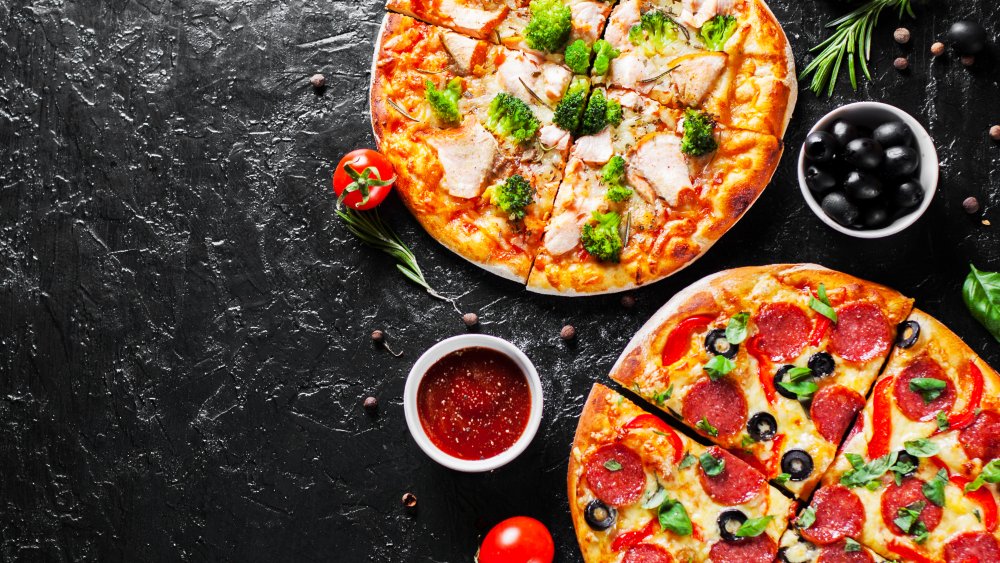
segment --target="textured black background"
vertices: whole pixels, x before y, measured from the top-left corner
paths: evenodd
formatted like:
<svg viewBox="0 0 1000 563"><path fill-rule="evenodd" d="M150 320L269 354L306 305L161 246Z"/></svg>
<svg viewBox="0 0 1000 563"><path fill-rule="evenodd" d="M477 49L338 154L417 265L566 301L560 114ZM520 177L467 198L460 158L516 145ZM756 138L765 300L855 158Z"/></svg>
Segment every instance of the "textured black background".
<svg viewBox="0 0 1000 563"><path fill-rule="evenodd" d="M602 378L634 331L677 290L721 268L784 261L813 261L891 285L943 320L994 365L1000 367L1000 347L964 310L959 291L970 259L982 268L1000 270L1000 145L987 140L988 125L1000 121L999 51L970 71L948 57L932 61L927 48L956 18L972 16L1000 29L1000 10L994 0L936 1L918 9L911 51L891 42L896 16L887 16L875 36L875 82L854 95L844 86L831 101L803 92L786 141L789 150L773 183L741 223L700 261L673 278L635 292L637 308L624 310L617 295L573 300L531 295L452 256L424 233L394 198L386 206L386 216L416 251L431 283L483 318L482 332L507 338L525 350L542 373L547 398L542 428L530 449L514 463L489 475L460 475L437 466L421 453L406 432L400 400L406 372L421 350L466 328L449 305L430 298L396 272L390 258L360 246L336 218L327 182L337 159L350 148L372 145L366 98L372 43L383 9L378 1L284 0L1 0L0 19L0 556L5 561L123 560L344 561L468 562L482 534L503 517L532 514L552 528L560 562L579 561L567 508L564 473L576 418L593 380ZM826 111L854 99L887 100L916 115L935 137L943 166L941 189L926 217L903 235L867 243L828 230L806 207L796 186L793 159L808 127ZM826 21L847 8L828 0L775 0L771 5L792 39L800 69ZM368 333L385 328L401 359L371 345ZM960 203L968 194L980 197L983 217L966 217ZM318 97L306 81L316 70L326 74L330 87ZM577 326L579 341L565 346L556 335L567 321ZM360 406L367 394L380 398L380 415L369 418ZM399 499L408 490L419 496L418 513L406 514ZM910 52L911 71L899 74L890 61Z"/></svg>

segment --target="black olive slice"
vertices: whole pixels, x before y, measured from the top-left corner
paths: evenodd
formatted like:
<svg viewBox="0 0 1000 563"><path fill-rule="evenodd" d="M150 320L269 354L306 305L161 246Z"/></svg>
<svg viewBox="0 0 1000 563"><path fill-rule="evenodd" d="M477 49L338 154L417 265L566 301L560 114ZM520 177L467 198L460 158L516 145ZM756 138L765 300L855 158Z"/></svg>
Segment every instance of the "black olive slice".
<svg viewBox="0 0 1000 563"><path fill-rule="evenodd" d="M774 377L774 386L776 391L783 397L794 400L798 400L798 396L784 388L779 383L786 380L785 377L788 372L796 366L787 363L777 370Z"/></svg>
<svg viewBox="0 0 1000 563"><path fill-rule="evenodd" d="M910 464L913 469L903 474L905 476L913 474L919 467L920 459L904 450L900 450L897 455L897 464Z"/></svg>
<svg viewBox="0 0 1000 563"><path fill-rule="evenodd" d="M732 542L739 541L746 539L734 535L748 518L742 511L733 509L727 510L721 513L717 520L721 536L724 540Z"/></svg>
<svg viewBox="0 0 1000 563"><path fill-rule="evenodd" d="M617 515L615 509L608 506L598 499L594 499L585 507L585 520L590 527L597 531L603 531L611 527L614 523Z"/></svg>
<svg viewBox="0 0 1000 563"><path fill-rule="evenodd" d="M778 560L782 563L793 563L791 559L790 559L788 555L789 547L781 547L778 552ZM793 562L796 563L798 562Z"/></svg>
<svg viewBox="0 0 1000 563"><path fill-rule="evenodd" d="M801 481L807 478L813 471L814 463L810 455L806 451L796 449L787 451L782 458L781 464L782 472L786 473L790 475L790 480L797 481Z"/></svg>
<svg viewBox="0 0 1000 563"><path fill-rule="evenodd" d="M751 417L747 424L747 430L750 437L759 442L772 440L777 433L777 422L774 416L766 412L758 412Z"/></svg>
<svg viewBox="0 0 1000 563"><path fill-rule="evenodd" d="M829 353L823 352L818 352L810 357L807 364L814 377L824 377L833 373L837 364L834 359Z"/></svg>
<svg viewBox="0 0 1000 563"><path fill-rule="evenodd" d="M915 321L909 320L899 324L897 328L897 337L896 342L899 347L904 349L912 347L918 340L920 333L920 325Z"/></svg>
<svg viewBox="0 0 1000 563"><path fill-rule="evenodd" d="M739 345L730 344L726 338L724 329L716 329L709 332L705 340L705 347L711 354L724 356L729 359L733 359L736 355L739 349Z"/></svg>

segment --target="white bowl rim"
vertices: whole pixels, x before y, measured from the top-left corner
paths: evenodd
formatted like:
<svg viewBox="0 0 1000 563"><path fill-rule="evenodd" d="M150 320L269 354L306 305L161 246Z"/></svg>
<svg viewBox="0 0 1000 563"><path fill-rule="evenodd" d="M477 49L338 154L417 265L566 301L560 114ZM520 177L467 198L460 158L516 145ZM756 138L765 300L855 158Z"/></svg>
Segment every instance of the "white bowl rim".
<svg viewBox="0 0 1000 563"><path fill-rule="evenodd" d="M914 135L921 159L920 181L924 191L924 199L915 211L898 219L886 227L870 230L856 230L841 225L826 215L808 187L805 180L806 161L804 147L800 147L797 172L800 190L807 204L817 217L830 227L840 232L856 238L871 239L884 238L901 232L919 220L930 206L936 193L939 179L939 161L933 139L921 123L904 110L894 106L880 102L862 101L844 105L833 110L825 115L809 130L809 134L821 129L825 130L836 120L858 110L870 110L887 112L908 125Z"/></svg>
<svg viewBox="0 0 1000 563"><path fill-rule="evenodd" d="M498 337L480 334L463 334L448 338L434 345L418 358L408 374L404 390L403 403L405 419L411 435L419 447L436 462L451 469L464 472L484 472L496 469L508 463L517 457L530 445L540 426L543 407L543 393L540 378L531 360L515 345ZM510 448L493 457L482 460L466 460L449 455L434 445L424 430L417 411L417 392L421 381L430 367L446 355L458 350L476 347L486 348L500 352L511 358L523 372L528 382L531 405L527 423L521 435Z"/></svg>

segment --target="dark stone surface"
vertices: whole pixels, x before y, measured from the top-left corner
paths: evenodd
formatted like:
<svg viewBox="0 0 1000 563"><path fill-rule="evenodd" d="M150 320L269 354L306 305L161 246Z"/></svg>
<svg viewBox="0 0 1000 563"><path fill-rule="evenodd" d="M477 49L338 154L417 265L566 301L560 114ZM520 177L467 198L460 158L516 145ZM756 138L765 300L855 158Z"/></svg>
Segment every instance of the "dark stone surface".
<svg viewBox="0 0 1000 563"><path fill-rule="evenodd" d="M377 1L284 0L4 0L0 5L0 545L3 561L154 560L470 562L481 534L500 519L517 514L535 515L553 530L561 562L579 561L568 513L564 481L568 450L582 402L593 381L602 378L633 332L676 291L704 275L728 267L784 261L814 261L896 287L949 325L995 366L1000 366L1000 347L965 311L958 292L970 259L983 269L1000 270L1000 145L987 140L988 125L999 120L997 51L970 71L949 58L932 61L928 47L957 18L970 16L1000 29L1000 7L991 0L938 1L919 8L910 49L892 43L895 15L887 15L875 34L875 83L825 100L804 91L786 141L790 148L772 185L743 221L699 262L671 279L635 292L637 307L625 311L616 296L569 300L533 295L464 263L427 237L394 199L385 214L419 255L429 281L482 318L481 332L507 338L527 351L543 376L547 401L542 428L532 447L518 461L490 475L461 475L438 467L420 452L405 429L400 401L406 372L419 353L442 338L466 331L459 315L404 280L387 257L360 246L337 221L327 183L334 163L348 149L372 144L365 101L372 40L383 10ZM890 239L866 242L835 234L810 213L798 192L792 161L808 127L826 111L854 99L884 100L902 107L928 126L941 152L943 181L933 207L913 229ZM800 65L822 33L821 24L846 7L821 0L774 0L773 8L789 33ZM372 346L368 336L373 328L384 328L401 359ZM981 217L967 217L960 203L969 194L981 199ZM307 80L315 71L327 74L328 88L317 97ZM578 340L567 346L557 336L567 321L577 326ZM409 490L420 499L416 515L404 511L400 499ZM365 415L361 401L368 395L379 397L379 415ZM910 53L910 71L897 73L890 62L901 53Z"/></svg>

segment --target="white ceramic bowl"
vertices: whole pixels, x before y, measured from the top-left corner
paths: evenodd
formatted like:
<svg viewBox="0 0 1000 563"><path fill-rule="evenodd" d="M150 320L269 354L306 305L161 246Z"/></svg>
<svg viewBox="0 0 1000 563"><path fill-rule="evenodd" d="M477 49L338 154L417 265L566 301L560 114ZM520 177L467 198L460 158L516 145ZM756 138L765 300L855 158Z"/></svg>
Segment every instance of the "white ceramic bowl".
<svg viewBox="0 0 1000 563"><path fill-rule="evenodd" d="M800 146L798 168L798 178L801 192L811 210L826 224L837 231L858 238L872 239L886 237L900 232L916 222L930 206L937 188L939 172L939 163L933 140L922 125L914 118L900 109L890 105L876 102L859 102L843 106L827 114L815 124L809 133L821 130L828 130L837 119L845 119L859 126L873 127L885 122L896 120L906 123L913 133L920 158L920 168L919 181L924 190L924 197L918 208L909 214L898 218L892 223L880 229L864 230L851 229L840 224L827 215L806 184L805 173L807 165L804 148Z"/></svg>
<svg viewBox="0 0 1000 563"><path fill-rule="evenodd" d="M508 341L492 336L477 334L465 334L446 339L427 350L413 365L406 380L403 399L404 413L409 431L420 448L436 462L451 469L464 472L482 472L494 470L513 460L527 448L536 434L541 422L543 399L541 383L535 367L523 352ZM421 381L430 367L446 355L457 350L480 347L498 351L511 358L524 374L528 383L531 403L527 425L518 440L508 449L494 457L482 460L466 460L449 455L436 447L426 434L419 418L417 404L417 393Z"/></svg>

